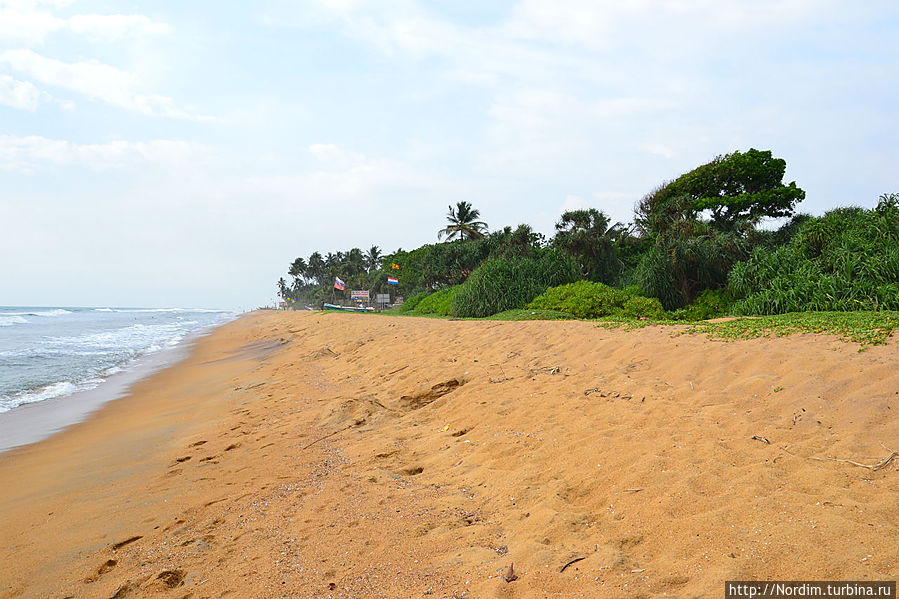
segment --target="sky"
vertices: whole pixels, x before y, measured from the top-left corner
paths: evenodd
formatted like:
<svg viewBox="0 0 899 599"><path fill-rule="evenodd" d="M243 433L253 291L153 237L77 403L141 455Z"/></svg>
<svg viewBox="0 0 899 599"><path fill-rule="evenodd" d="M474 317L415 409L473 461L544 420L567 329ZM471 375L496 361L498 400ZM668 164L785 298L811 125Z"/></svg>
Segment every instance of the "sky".
<svg viewBox="0 0 899 599"><path fill-rule="evenodd" d="M468 200L493 230L526 222L548 236L564 210L594 206L622 223L631 221L635 202L654 187L723 153L767 148L788 162L785 182L794 181L808 193L799 210L816 215L844 205L874 206L879 195L899 189L899 3L890 1L770 0L554 0L421 2L413 0L262 0L251 2L160 0L0 0L0 305L195 307L249 309L275 302L277 280L297 256L376 245L386 252L436 242L450 204Z"/></svg>

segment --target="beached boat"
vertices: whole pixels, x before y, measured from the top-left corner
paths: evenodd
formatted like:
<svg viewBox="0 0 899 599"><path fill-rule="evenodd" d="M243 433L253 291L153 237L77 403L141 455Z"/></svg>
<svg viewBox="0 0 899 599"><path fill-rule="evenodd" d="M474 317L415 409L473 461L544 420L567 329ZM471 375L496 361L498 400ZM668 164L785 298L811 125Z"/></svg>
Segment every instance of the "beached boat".
<svg viewBox="0 0 899 599"><path fill-rule="evenodd" d="M342 306L326 303L324 305L324 309L329 310L335 310L349 312L374 312L374 307L358 307Z"/></svg>

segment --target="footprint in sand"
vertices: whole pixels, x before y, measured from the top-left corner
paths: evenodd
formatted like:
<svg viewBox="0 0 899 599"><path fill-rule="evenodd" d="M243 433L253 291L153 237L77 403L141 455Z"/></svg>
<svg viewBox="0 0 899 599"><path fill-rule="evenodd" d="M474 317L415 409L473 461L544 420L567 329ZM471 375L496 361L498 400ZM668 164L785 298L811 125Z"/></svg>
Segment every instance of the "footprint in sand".
<svg viewBox="0 0 899 599"><path fill-rule="evenodd" d="M165 570L157 575L153 583L148 586L165 589L172 589L184 584L184 580L186 576L185 572L177 569Z"/></svg>
<svg viewBox="0 0 899 599"><path fill-rule="evenodd" d="M114 568L117 564L117 560L110 559L105 562L97 569L95 573L85 579L83 583L87 584L95 582L101 577L108 572Z"/></svg>
<svg viewBox="0 0 899 599"><path fill-rule="evenodd" d="M134 590L135 585L131 581L127 581L120 586L115 593L110 599L123 599L131 594L131 591Z"/></svg>

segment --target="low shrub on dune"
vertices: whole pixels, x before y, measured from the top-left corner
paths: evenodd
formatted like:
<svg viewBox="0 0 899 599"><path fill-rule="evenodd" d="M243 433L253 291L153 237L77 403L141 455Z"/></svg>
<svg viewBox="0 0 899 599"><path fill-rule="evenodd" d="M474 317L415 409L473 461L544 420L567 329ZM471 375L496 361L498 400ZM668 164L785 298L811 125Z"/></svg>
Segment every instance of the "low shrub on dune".
<svg viewBox="0 0 899 599"><path fill-rule="evenodd" d="M733 300L726 290L718 289L707 289L701 293L696 300L684 308L673 313L674 320L696 321L705 320L726 316L730 311L733 304Z"/></svg>
<svg viewBox="0 0 899 599"><path fill-rule="evenodd" d="M426 296L418 302L414 311L419 314L432 314L444 316L451 316L451 302L453 297L459 289L459 286L453 286L435 292Z"/></svg>
<svg viewBox="0 0 899 599"><path fill-rule="evenodd" d="M407 313L415 311L420 302L428 295L425 293L418 293L407 299L403 304L393 309L398 313Z"/></svg>
<svg viewBox="0 0 899 599"><path fill-rule="evenodd" d="M620 317L662 319L666 313L658 299L643 297L636 288L616 289L601 283L584 280L548 289L529 304L527 308L557 311L567 313L579 318L590 319L613 316Z"/></svg>

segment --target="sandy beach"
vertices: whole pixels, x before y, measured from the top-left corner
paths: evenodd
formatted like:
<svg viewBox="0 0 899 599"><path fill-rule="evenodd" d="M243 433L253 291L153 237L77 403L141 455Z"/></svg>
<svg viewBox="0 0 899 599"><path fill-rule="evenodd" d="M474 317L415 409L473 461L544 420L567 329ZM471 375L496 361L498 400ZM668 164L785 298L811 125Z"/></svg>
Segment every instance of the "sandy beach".
<svg viewBox="0 0 899 599"><path fill-rule="evenodd" d="M725 343L677 333L671 326L609 331L589 322L514 322L458 321L334 313L254 312L201 338L187 359L136 384L128 395L107 404L92 417L47 440L0 454L0 598L435 597L721 597L725 580L896 579L899 574L899 459L885 460L899 444L899 350L896 342L864 350L831 337L806 335Z"/></svg>

